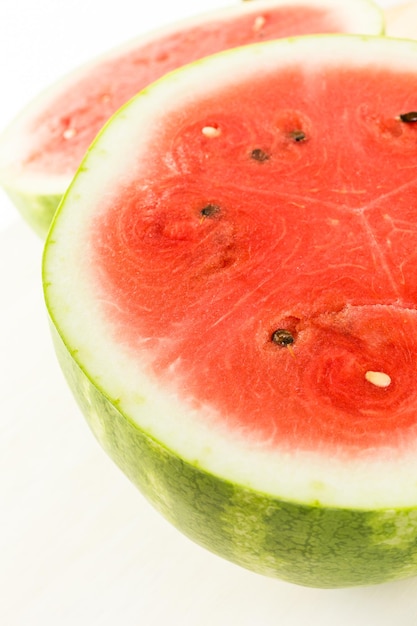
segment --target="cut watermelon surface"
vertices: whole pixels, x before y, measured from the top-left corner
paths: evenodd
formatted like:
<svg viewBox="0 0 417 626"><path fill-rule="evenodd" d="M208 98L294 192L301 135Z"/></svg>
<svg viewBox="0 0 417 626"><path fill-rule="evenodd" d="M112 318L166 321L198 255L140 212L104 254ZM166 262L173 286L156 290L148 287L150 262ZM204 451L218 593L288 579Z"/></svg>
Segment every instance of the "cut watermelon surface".
<svg viewBox="0 0 417 626"><path fill-rule="evenodd" d="M140 38L116 50L77 70L41 95L23 111L5 132L0 142L0 181L27 220L40 235L45 236L57 204L76 171L87 148L107 119L123 104L145 86L174 68L212 53L244 44L286 36L326 32L348 32L370 34L382 33L383 26L382 12L368 0L351 0L347 3L341 0L260 0L256 2L243 3L211 13L191 18Z"/></svg>
<svg viewBox="0 0 417 626"><path fill-rule="evenodd" d="M46 242L44 261L45 296L60 363L98 441L154 505L185 534L222 556L255 571L305 585L332 587L378 583L417 574L417 282L415 270L417 243L417 183L415 157L417 149L417 43L374 37L327 35L262 43L225 52L171 73L143 91L120 110L94 142L63 201Z"/></svg>

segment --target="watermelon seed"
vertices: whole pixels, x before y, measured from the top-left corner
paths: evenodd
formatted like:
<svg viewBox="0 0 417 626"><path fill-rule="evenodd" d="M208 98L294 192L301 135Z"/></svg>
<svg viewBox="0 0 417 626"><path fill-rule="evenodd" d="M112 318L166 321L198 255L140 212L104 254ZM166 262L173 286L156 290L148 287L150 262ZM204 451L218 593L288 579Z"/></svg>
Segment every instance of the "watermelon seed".
<svg viewBox="0 0 417 626"><path fill-rule="evenodd" d="M365 379L372 384L380 388L387 388L391 383L391 379L389 375L383 372L379 371L374 371L370 370L365 373Z"/></svg>
<svg viewBox="0 0 417 626"><path fill-rule="evenodd" d="M304 132L301 130L293 130L290 134L291 138L295 140L293 141L300 142L304 141L306 140L306 136Z"/></svg>
<svg viewBox="0 0 417 626"><path fill-rule="evenodd" d="M221 135L221 129L216 126L210 125L208 126L204 126L202 129L202 134L207 137L209 138L213 138L217 137Z"/></svg>
<svg viewBox="0 0 417 626"><path fill-rule="evenodd" d="M291 345L294 341L294 337L290 331L286 329L277 329L272 334L271 338L273 342L280 346L286 346Z"/></svg>
<svg viewBox="0 0 417 626"><path fill-rule="evenodd" d="M210 203L205 206L200 212L202 220L203 220L208 217L212 217L220 212L220 206L215 204Z"/></svg>
<svg viewBox="0 0 417 626"><path fill-rule="evenodd" d="M413 111L403 114L402 113L399 117L402 122L409 123L413 123L417 122L417 111Z"/></svg>
<svg viewBox="0 0 417 626"><path fill-rule="evenodd" d="M255 32L259 32L264 26L266 22L266 18L264 16L260 15L256 17L253 24L253 31Z"/></svg>
<svg viewBox="0 0 417 626"><path fill-rule="evenodd" d="M263 162L269 159L270 158L268 154L266 152L259 148L255 149L253 149L250 155L252 159L257 160L255 161Z"/></svg>
<svg viewBox="0 0 417 626"><path fill-rule="evenodd" d="M294 336L289 330L285 329L278 329L273 332L271 338L272 342L282 347L287 348L292 357L295 358L295 355L292 348L292 344L294 343Z"/></svg>
<svg viewBox="0 0 417 626"><path fill-rule="evenodd" d="M64 139L68 139L66 140L73 138L76 134L76 129L72 128L68 128L63 132L63 135Z"/></svg>

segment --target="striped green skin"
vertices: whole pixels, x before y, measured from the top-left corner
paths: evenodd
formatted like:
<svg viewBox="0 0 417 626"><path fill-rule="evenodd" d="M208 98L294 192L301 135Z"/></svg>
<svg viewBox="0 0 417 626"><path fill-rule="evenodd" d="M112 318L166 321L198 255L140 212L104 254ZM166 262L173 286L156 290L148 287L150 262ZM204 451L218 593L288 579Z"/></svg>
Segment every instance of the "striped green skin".
<svg viewBox="0 0 417 626"><path fill-rule="evenodd" d="M52 333L58 358L70 386L96 438L109 455L159 512L183 533L197 543L226 559L255 572L305 586L327 588L370 585L417 575L417 508L369 510L337 508L286 501L231 483L184 460L144 432L119 411L117 407L95 386L80 368L53 326Z"/></svg>

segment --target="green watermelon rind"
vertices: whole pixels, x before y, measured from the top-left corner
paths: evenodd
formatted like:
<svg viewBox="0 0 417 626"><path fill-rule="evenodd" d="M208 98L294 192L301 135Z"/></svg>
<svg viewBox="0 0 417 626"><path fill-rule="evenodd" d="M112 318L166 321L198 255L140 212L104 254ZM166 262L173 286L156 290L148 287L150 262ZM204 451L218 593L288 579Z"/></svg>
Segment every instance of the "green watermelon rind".
<svg viewBox="0 0 417 626"><path fill-rule="evenodd" d="M67 381L96 439L116 464L159 512L181 532L195 542L219 556L257 573L304 586L330 588L372 585L410 577L417 572L417 507L387 508L372 510L325 506L285 500L233 483L181 458L141 429L117 408L78 365L52 325L52 334L57 355Z"/></svg>
<svg viewBox="0 0 417 626"><path fill-rule="evenodd" d="M190 17L143 35L116 48L100 56L70 73L38 95L11 123L0 138L0 183L23 218L41 238L45 238L54 214L65 191L72 179L72 175L51 176L46 172L39 175L27 174L23 171L16 174L10 167L7 161L9 153L13 154L20 143L29 140L30 136L24 127L26 120L30 120L32 115L41 112L54 97L69 88L71 84L101 62L134 48L143 43L151 42L160 37L183 28L201 25L207 20L227 18L239 12L239 6L232 6ZM363 28L354 31L378 35L384 33L385 24L383 13L373 0L354 0L364 9ZM347 4L340 0L341 8L350 12L352 3ZM266 4L261 0L257 0L254 12L259 5L263 8ZM5 155L5 163L2 164L2 150ZM285 4L287 0L277 0L277 3ZM321 0L313 0L319 4Z"/></svg>
<svg viewBox="0 0 417 626"><path fill-rule="evenodd" d="M54 215L62 198L62 194L45 194L27 193L19 191L15 189L5 187L6 193L25 221L37 235L43 239L46 236Z"/></svg>
<svg viewBox="0 0 417 626"><path fill-rule="evenodd" d="M76 176L57 214L46 244L44 266L45 296L51 319L52 334L59 361L70 386L96 438L112 459L160 512L185 535L220 556L261 574L277 577L300 585L329 588L376 584L408 577L417 574L417 505L365 505L363 497L358 499L358 506L333 505L320 499L309 501L279 496L220 475L198 462L177 453L154 434L139 426L124 409L121 402L105 393L99 381L88 369L79 353L67 343L50 290L49 256L59 238L59 228L66 228L65 219L61 222L61 213L65 211L66 200L78 194ZM103 148L100 137L104 135L105 129L95 141L80 170L79 177L91 167ZM128 103L119 114L119 121L125 119L132 103ZM362 41L371 41L376 48L382 43L376 38L357 37ZM410 42L401 42L405 53L410 45L417 55L417 47ZM182 69L170 75L173 82ZM197 62L194 66L200 70L205 62ZM281 44L287 46L296 43L294 39ZM147 89L138 98L146 98ZM110 120L107 129L114 124Z"/></svg>

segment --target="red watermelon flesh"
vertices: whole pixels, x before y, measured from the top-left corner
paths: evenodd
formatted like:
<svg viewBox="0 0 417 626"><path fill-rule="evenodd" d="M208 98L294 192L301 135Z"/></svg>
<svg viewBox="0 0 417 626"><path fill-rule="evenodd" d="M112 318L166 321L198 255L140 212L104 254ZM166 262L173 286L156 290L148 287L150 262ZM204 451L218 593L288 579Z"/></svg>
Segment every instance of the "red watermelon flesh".
<svg viewBox="0 0 417 626"><path fill-rule="evenodd" d="M175 386L198 407L215 406L230 428L287 449L332 450L338 454L359 455L366 449L400 448L417 435L417 314L417 286L416 169L417 122L399 116L416 109L417 80L415 73L350 67L342 74L330 66L312 77L297 66L287 68L271 79L267 72L247 85L228 85L195 101L188 99L183 108L158 121L159 126L140 161L133 165L128 178L103 198L90 243L99 293L115 339L133 353L147 354L149 372L169 387L175 371Z"/></svg>
<svg viewBox="0 0 417 626"><path fill-rule="evenodd" d="M279 0L265 2L261 1L230 8L212 15L194 18L141 39L77 72L60 86L38 113L29 118L24 132L30 140L19 156L20 162L19 166L27 175L46 174L50 176L73 175L90 143L103 125L118 108L144 87L174 68L218 51L249 43L287 36L315 33L361 31L360 27L377 29L380 25L376 9L360 0L348 8L337 2L326 0L314 0L291 2Z"/></svg>

